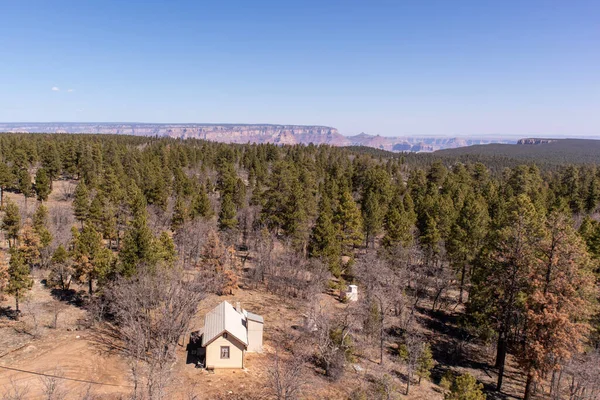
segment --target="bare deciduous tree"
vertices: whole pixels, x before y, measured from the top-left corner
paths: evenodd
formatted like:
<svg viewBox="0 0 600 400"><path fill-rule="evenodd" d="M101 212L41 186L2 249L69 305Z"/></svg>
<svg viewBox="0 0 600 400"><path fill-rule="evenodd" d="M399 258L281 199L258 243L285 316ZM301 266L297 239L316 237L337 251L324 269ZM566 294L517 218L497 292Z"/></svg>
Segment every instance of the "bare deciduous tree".
<svg viewBox="0 0 600 400"><path fill-rule="evenodd" d="M18 385L11 377L9 387L5 387L2 396L2 400L25 400L28 398L30 390L29 386L27 384L23 385Z"/></svg>
<svg viewBox="0 0 600 400"><path fill-rule="evenodd" d="M35 338L37 338L41 335L41 331L39 317L39 310L35 306L32 301L31 296L26 296L23 302L25 314L30 317L31 321L31 325L30 330L28 333Z"/></svg>
<svg viewBox="0 0 600 400"><path fill-rule="evenodd" d="M136 399L144 397L152 400L165 398L165 390L170 378L170 367L176 356L175 351L179 338L187 332L189 323L205 293L205 284L198 275L192 276L182 271L162 268L151 270L140 267L138 274L131 278L117 280L113 286L106 291L109 311L116 317L111 327L120 341L120 350L128 359L133 377L134 389L133 397Z"/></svg>
<svg viewBox="0 0 600 400"><path fill-rule="evenodd" d="M64 181L64 182L60 187L60 197L62 201L67 201L71 200L74 196L75 191L76 187L77 186L75 182L69 181Z"/></svg>
<svg viewBox="0 0 600 400"><path fill-rule="evenodd" d="M351 357L352 349L352 345L351 332L356 328L354 325L356 320L355 316L351 313L349 307L346 310L333 316L327 314L321 309L315 316L315 330L312 332L316 343L317 353L317 359L325 371L325 375L334 380L339 379L342 375L347 358Z"/></svg>
<svg viewBox="0 0 600 400"><path fill-rule="evenodd" d="M62 400L69 392L63 387L62 372L59 368L55 368L51 373L40 377L42 389L43 396L44 400Z"/></svg>
<svg viewBox="0 0 600 400"><path fill-rule="evenodd" d="M253 256L252 261L253 267L250 271L249 276L252 282L256 284L261 284L265 282L266 273L272 269L275 258L274 250L275 246L275 235L267 229L263 229L252 232L251 244L252 242L253 252Z"/></svg>
<svg viewBox="0 0 600 400"><path fill-rule="evenodd" d="M286 251L280 254L269 263L268 267L265 271L266 277L267 288L270 292L290 297L308 299L321 292L330 273L322 262L316 259L306 259L301 255L286 247Z"/></svg>
<svg viewBox="0 0 600 400"><path fill-rule="evenodd" d="M88 384L85 389L84 391L80 392L80 393L78 397L79 400L94 400L98 399L98 396L93 393L92 386L91 384Z"/></svg>
<svg viewBox="0 0 600 400"><path fill-rule="evenodd" d="M398 305L398 298L397 293L401 288L400 276L397 274L398 270L390 269L390 264L382 257L371 251L357 263L357 274L362 285L364 294L363 307L365 315L365 321L369 321L369 324L376 326L376 335L372 325L370 328L372 335L376 337L379 345L379 362L383 365L384 359L384 346L386 338L386 330L387 318L390 310ZM375 314L377 314L378 321L373 321Z"/></svg>
<svg viewBox="0 0 600 400"><path fill-rule="evenodd" d="M210 232L212 231L216 231L216 226L214 222L204 220L200 218L198 218L187 222L175 233L174 240L180 255L180 260L184 267L194 267L200 264L202 259L203 250Z"/></svg>
<svg viewBox="0 0 600 400"><path fill-rule="evenodd" d="M267 374L269 378L268 384L272 397L277 400L295 400L300 398L305 381L303 375L303 366L304 360L302 356L294 355L287 360L283 359L280 355L281 351L277 348L271 364L267 370Z"/></svg>
<svg viewBox="0 0 600 400"><path fill-rule="evenodd" d="M54 204L49 207L49 228L53 237L53 243L57 246L61 244L65 245L71 241L71 229L75 221L72 209L69 205L59 204Z"/></svg>
<svg viewBox="0 0 600 400"><path fill-rule="evenodd" d="M561 399L563 391L567 394L569 399L595 399L600 398L600 349L590 351L586 354L581 354L576 356L571 359L559 370L552 375L550 387L550 395L552 399ZM567 382L565 386L563 383L565 376Z"/></svg>
<svg viewBox="0 0 600 400"><path fill-rule="evenodd" d="M406 395L410 394L409 393L412 379L418 367L419 361L425 348L424 338L417 331L408 331L404 336L403 343L400 344L399 349L400 356L406 365L407 377Z"/></svg>

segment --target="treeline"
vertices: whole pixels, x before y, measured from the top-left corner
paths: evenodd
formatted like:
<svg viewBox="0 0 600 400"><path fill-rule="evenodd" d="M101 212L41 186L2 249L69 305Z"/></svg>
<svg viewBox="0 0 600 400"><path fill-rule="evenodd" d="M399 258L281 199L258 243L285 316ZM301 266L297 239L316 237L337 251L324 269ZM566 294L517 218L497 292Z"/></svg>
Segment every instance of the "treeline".
<svg viewBox="0 0 600 400"><path fill-rule="evenodd" d="M322 262L341 287L346 282L370 278L373 309L381 314L382 324L393 303L381 300L394 290L414 297L414 307L422 297L430 299L434 310L449 299L451 289L458 289L458 303L466 303L464 326L482 338L497 341L498 391L501 387L506 354L514 353L527 377L526 399L534 392L536 384L550 375L560 391L560 380L555 375L591 348L598 348L598 312L596 307L600 253L600 226L596 214L600 201L600 172L595 165L567 165L541 169L533 165L495 164L492 169L482 163L446 163L434 156L422 155L406 156L324 146L231 145L192 140L93 135L42 135L4 134L0 136L0 189L39 200L35 212L23 222L18 207L10 201L3 202L4 215L2 227L11 255L3 287L18 299L31 285L30 268L53 266L53 279L66 289L72 275L87 283L90 295L94 293L93 284L107 285L120 277L134 276L139 267L182 264L189 268L209 267L222 283L218 290L223 293L236 286L242 269L234 255L237 250L255 252L254 281L269 284L278 292L290 293L290 284L303 288L309 276L322 276L314 261ZM72 199L75 223L68 238L52 238L46 205L54 181L77 180L76 190L64 196ZM383 260L378 273L404 277L400 279L385 279L380 285L363 254ZM269 262L275 241L285 244L288 256Z"/></svg>

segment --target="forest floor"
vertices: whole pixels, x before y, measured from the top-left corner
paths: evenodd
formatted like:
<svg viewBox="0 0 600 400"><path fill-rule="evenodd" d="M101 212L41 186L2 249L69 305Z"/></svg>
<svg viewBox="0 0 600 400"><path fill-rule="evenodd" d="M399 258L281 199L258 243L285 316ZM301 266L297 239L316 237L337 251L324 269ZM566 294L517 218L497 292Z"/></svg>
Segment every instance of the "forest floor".
<svg viewBox="0 0 600 400"><path fill-rule="evenodd" d="M64 399L78 399L88 390L101 398L118 398L131 392L130 371L126 360L117 354L107 352L97 341L100 330L89 326L86 312L75 305L59 302L42 283L42 276L38 275L20 321L11 320L5 315L0 316L0 385L6 393L13 385L28 388L28 398L41 398L45 384L51 376L57 376L61 387L69 393ZM246 354L245 370L217 370L213 374L197 368L188 362L185 346L179 346L169 396L174 399L189 399L193 393L200 399L227 398L252 398L263 391L268 378L268 371L277 343L276 337L293 334L303 323L303 315L307 310L297 307L298 303L258 290L239 289L232 297L211 295L203 300L190 327L191 331L202 327L204 314L225 299L233 304L239 300L243 307L265 317L265 348L262 354ZM469 372L484 384L488 392L488 399L502 399L519 398L523 385L523 379L514 368L508 367L505 394L494 394L492 390L496 379L488 349L472 344L469 349L460 349L469 356L456 356L452 319L444 313L432 313L420 308L418 317L424 333L430 341L437 364L432 373L432 381L437 383L449 367L456 373ZM398 393L405 393L405 372L394 351L393 341L389 341L383 366L379 366L375 348L359 348L355 365L360 365L362 371L358 372L349 364L340 381L330 382L312 365L306 365L305 399L345 399L372 379L385 373L392 376ZM419 386L413 385L410 395L401 397L410 399L443 399L443 389L431 382L424 382ZM353 306L344 304L327 294L321 294L319 300L331 313ZM57 301L61 308L56 329L52 328ZM0 302L3 311L11 308L13 298Z"/></svg>
<svg viewBox="0 0 600 400"><path fill-rule="evenodd" d="M106 351L97 341L103 331L90 323L88 312L76 302L63 300L44 285L47 271L35 271L33 288L21 303L22 315L19 321L13 320L14 297L0 298L0 398L15 387L27 390L27 399L41 398L45 385L55 379L66 393L64 399L79 399L88 390L98 398L114 399L121 398L132 391L128 362L118 354ZM245 370L218 370L211 374L187 362L186 343L178 348L176 362L173 366L173 380L168 397L174 399L192 399L194 394L200 399L229 398L254 398L263 395L271 361L280 337L294 337L303 325L310 301L286 298L268 293L262 289L244 288L229 296L210 295L202 301L190 326L191 332L202 327L204 314L225 299L234 305L238 300L245 309L263 316L265 320L264 353L246 355ZM520 398L525 380L509 359L503 394L493 392L497 375L493 365L493 349L474 341L464 344L464 335L458 327L457 320L461 308L430 312L431 304L424 302L417 312L417 320L424 335L431 344L436 366L432 372L432 379L412 388L409 396L400 396L409 399L443 399L443 389L437 385L449 368L454 374L470 373L484 384L489 400ZM355 364L346 366L344 375L336 382L328 381L318 368L306 362L303 399L347 399L355 392L385 374L390 376L397 393L404 394L406 382L406 372L395 351L395 328L389 331L383 365L379 365L377 347L363 342L357 343ZM73 182L57 181L46 205L50 212L50 217L59 229L52 233L56 236L66 235L74 222L69 198L75 188ZM317 297L324 309L333 314L357 305L341 303L332 293L324 293ZM35 199L29 199L26 212L23 196L7 192L6 197L16 202L22 210L23 220L35 211ZM0 236L0 257L4 263L8 260L6 241ZM86 287L73 283L74 290L85 293ZM400 325L394 317L390 317L389 324L394 326Z"/></svg>

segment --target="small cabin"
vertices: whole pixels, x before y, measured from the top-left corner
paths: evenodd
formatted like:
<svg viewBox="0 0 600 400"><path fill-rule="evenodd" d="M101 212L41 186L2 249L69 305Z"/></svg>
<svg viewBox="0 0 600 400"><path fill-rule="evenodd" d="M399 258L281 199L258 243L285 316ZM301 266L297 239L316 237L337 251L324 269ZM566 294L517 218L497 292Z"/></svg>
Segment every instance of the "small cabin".
<svg viewBox="0 0 600 400"><path fill-rule="evenodd" d="M262 316L246 311L237 303L235 308L229 303L224 301L204 316L204 328L192 333L189 348L197 358L198 364L209 369L228 368L244 368L244 357L246 352L262 352L264 318Z"/></svg>

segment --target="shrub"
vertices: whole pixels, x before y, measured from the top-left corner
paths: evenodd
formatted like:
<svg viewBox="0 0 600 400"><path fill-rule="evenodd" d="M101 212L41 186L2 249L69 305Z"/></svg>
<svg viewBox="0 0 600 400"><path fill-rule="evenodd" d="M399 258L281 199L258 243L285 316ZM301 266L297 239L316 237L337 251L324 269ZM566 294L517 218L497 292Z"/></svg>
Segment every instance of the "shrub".
<svg viewBox="0 0 600 400"><path fill-rule="evenodd" d="M483 385L477 382L477 380L471 375L467 373L456 378L456 379L452 385L450 392L445 395L445 400L486 400L486 395L482 393Z"/></svg>

